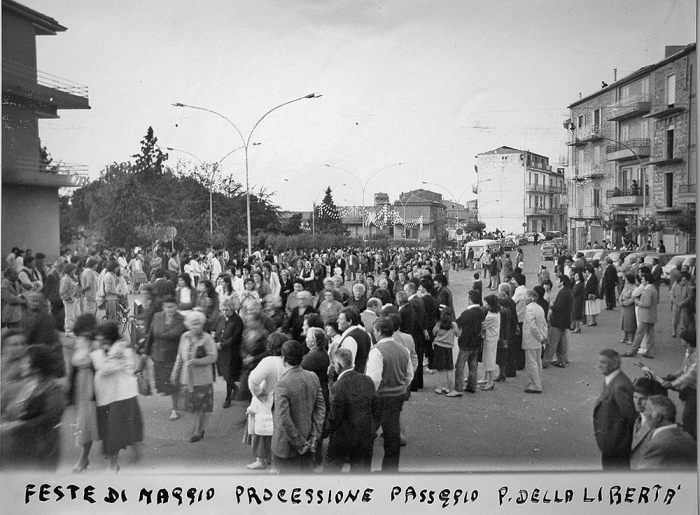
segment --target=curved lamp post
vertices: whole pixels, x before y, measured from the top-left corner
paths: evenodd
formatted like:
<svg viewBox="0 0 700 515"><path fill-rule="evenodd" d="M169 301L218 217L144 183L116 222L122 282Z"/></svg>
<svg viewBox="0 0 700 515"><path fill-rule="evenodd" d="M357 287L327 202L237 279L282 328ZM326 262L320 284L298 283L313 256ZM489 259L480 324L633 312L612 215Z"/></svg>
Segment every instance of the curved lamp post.
<svg viewBox="0 0 700 515"><path fill-rule="evenodd" d="M272 112L286 105L305 99L320 98L320 94L313 93L289 101L281 104L269 110L262 116L256 122L246 138L234 123L228 118L222 114L213 110L201 107L179 103L171 104L176 107L181 107L194 109L208 112L216 115L227 121L235 130L241 139L243 145L242 147L245 151L245 166L246 188L246 202L247 224L247 241L248 255L252 255L252 235L250 205L249 172L249 159L248 150L250 145L250 141L253 133L261 121Z"/></svg>
<svg viewBox="0 0 700 515"><path fill-rule="evenodd" d="M213 179L214 175L218 169L218 167L223 161L227 157L234 152L244 147L239 147L234 149L233 149L212 165L212 170L209 179L209 200L210 222L210 247L213 247ZM186 154L197 160L204 169L204 162L195 155L187 151L171 147L166 147L167 150L174 151Z"/></svg>
<svg viewBox="0 0 700 515"><path fill-rule="evenodd" d="M365 243L366 239L365 207L365 191L368 184L371 179L379 172L383 170L397 166L404 165L403 161L392 165L386 166L375 171L370 175L364 183L363 183L361 179L354 174L348 170L335 166L325 163L325 167L333 168L345 172L349 174L357 180L361 187L362 193L362 206L363 210L362 214L363 234L363 244Z"/></svg>

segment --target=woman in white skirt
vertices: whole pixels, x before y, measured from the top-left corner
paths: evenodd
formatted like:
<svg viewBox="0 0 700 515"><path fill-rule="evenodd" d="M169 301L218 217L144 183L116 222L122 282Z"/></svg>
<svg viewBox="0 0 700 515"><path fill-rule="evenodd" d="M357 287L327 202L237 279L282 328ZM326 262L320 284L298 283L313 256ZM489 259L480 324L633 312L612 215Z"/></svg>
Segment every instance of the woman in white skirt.
<svg viewBox="0 0 700 515"><path fill-rule="evenodd" d="M500 326L501 322L500 315L500 304L497 295L489 295L483 300L486 302L488 311L485 318L482 323L483 351L482 363L484 371L484 383L478 387L484 391L492 391L494 388L494 373L496 369L496 362L497 346L500 333Z"/></svg>
<svg viewBox="0 0 700 515"><path fill-rule="evenodd" d="M598 280L595 274L593 265L587 264L584 269L584 282L585 280L584 290L586 299L585 306L585 315L590 318L590 322L588 322L588 326L597 326L597 316L600 312L598 300Z"/></svg>
<svg viewBox="0 0 700 515"><path fill-rule="evenodd" d="M143 439L143 421L138 402L138 388L135 374L136 362L133 352L121 338L116 322L110 320L100 325L97 329L96 344L99 348L91 352L90 356L95 370L94 384L97 410L97 423L99 438L103 443L103 452L109 460L109 471L115 473L119 471L119 451L132 445L135 455L135 463L141 459L140 445Z"/></svg>

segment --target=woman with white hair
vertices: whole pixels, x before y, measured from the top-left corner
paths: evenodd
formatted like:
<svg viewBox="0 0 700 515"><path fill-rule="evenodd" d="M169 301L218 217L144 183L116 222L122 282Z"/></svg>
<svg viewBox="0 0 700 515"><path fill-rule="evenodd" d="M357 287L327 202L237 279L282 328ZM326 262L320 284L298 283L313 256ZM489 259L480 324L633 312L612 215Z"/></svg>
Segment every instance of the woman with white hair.
<svg viewBox="0 0 700 515"><path fill-rule="evenodd" d="M190 443L199 441L204 438L206 418L213 410L213 391L214 373L212 365L217 361L217 353L214 338L203 330L206 319L205 313L195 310L185 313L185 325L189 330L181 336L177 357L171 374L170 381L173 385L179 384L181 392L180 398L182 411L197 414L198 419L194 434L190 439Z"/></svg>

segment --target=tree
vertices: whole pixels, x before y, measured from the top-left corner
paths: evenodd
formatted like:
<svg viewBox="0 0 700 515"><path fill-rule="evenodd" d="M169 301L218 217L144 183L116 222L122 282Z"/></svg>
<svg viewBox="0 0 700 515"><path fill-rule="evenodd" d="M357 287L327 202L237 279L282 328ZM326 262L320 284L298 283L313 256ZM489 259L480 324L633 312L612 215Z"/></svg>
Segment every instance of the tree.
<svg viewBox="0 0 700 515"><path fill-rule="evenodd" d="M149 126L146 134L141 141L141 153L131 156L136 159L135 164L135 172L143 174L146 181L150 181L163 173L163 164L168 158L168 154L162 152L157 143L158 139L154 136L154 132L151 126Z"/></svg>
<svg viewBox="0 0 700 515"><path fill-rule="evenodd" d="M679 215L674 219L673 223L679 232L689 237L695 236L696 232L696 210L685 210Z"/></svg>
<svg viewBox="0 0 700 515"><path fill-rule="evenodd" d="M304 232L302 228L303 218L302 213L295 213L280 222L280 233L286 236L289 236L303 233Z"/></svg>
<svg viewBox="0 0 700 515"><path fill-rule="evenodd" d="M316 232L320 234L334 234L343 235L347 234L347 230L342 223L339 211L333 200L331 187L329 186L326 191L322 203L316 209Z"/></svg>
<svg viewBox="0 0 700 515"><path fill-rule="evenodd" d="M464 226L464 230L468 233L481 233L485 229L486 225L484 222L477 220L469 220Z"/></svg>

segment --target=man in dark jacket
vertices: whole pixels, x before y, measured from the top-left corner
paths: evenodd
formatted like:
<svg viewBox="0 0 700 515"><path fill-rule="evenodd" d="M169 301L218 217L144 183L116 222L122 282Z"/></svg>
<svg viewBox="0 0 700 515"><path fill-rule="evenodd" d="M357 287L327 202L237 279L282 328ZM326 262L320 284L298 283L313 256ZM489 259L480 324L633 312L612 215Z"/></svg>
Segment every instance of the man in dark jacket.
<svg viewBox="0 0 700 515"><path fill-rule="evenodd" d="M573 296L570 287L570 282L567 276L560 274L556 278L558 289L557 295L550 306L549 315L549 322L550 326L549 333L548 342L545 349L545 355L543 361L543 368L548 368L550 363L565 369L568 357L568 331L571 325L571 317L573 300ZM552 362L555 352L557 357L557 362Z"/></svg>
<svg viewBox="0 0 700 515"><path fill-rule="evenodd" d="M618 281L617 271L613 263L611 258L607 257L606 260L606 267L603 273L602 282L602 288L604 295L607 310L612 310L616 304L616 288Z"/></svg>
<svg viewBox="0 0 700 515"><path fill-rule="evenodd" d="M632 438L634 425L637 415L633 400L633 392L632 383L620 368L621 362L620 355L612 349L605 349L600 352L599 359L599 367L605 378L603 390L596 402L593 414L594 435L598 446L602 454L602 464L603 470L629 469Z"/></svg>
<svg viewBox="0 0 700 515"><path fill-rule="evenodd" d="M478 353L482 344L481 327L485 315L481 307L482 303L481 294L478 290L469 290L468 295L468 307L457 320L457 324L462 331L458 339L459 351L455 365L455 391L445 394L450 397L462 396L464 389L464 367L466 362L469 370L466 390L471 393L476 393Z"/></svg>
<svg viewBox="0 0 700 515"><path fill-rule="evenodd" d="M330 409L328 417L329 443L325 458L324 471L339 473L347 459L350 464L351 472L370 472L375 438L380 419L378 398L372 379L368 376L355 370L352 365L352 353L347 349L340 348L335 354L332 365L338 374L338 380L332 385Z"/></svg>

